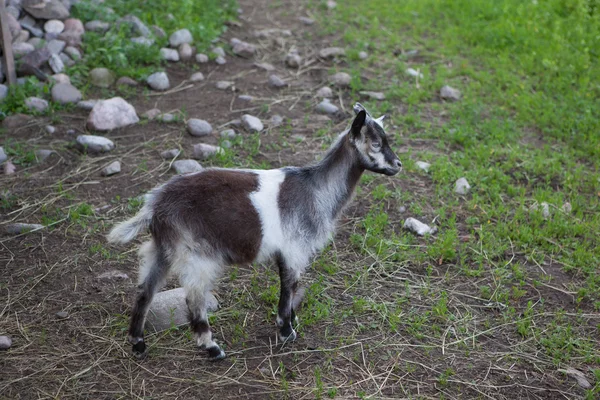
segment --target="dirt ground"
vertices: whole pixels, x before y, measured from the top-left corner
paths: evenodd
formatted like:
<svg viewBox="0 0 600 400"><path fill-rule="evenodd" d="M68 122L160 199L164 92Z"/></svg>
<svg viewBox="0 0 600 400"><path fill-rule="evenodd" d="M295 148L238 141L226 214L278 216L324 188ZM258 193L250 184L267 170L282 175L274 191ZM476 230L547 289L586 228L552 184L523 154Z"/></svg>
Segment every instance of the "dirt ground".
<svg viewBox="0 0 600 400"><path fill-rule="evenodd" d="M227 64L173 65L167 69L173 87L185 88L192 70L201 70L207 79L186 89L150 95L142 89L124 95L140 114L153 107L188 118L202 118L212 123L216 133L200 140L187 134L184 123L147 122L105 134L116 143L116 150L101 156L84 155L69 145L75 137L66 130L85 133L86 112L77 110L61 115L59 122L28 118L9 134L35 148L54 148L59 153L14 175L0 177L1 188L19 199L0 216L0 225L10 222L51 223L49 228L32 234L0 237L0 334L12 336L13 347L0 355L0 398L11 399L115 399L310 398L574 398L581 393L574 381L538 365L536 359L511 353L512 338L499 330L477 335L477 346L448 346L457 339L449 328L438 347L427 345L404 330L367 329L376 321L332 315L300 330L299 341L281 346L276 340L270 285L276 282L275 273L266 266L240 266L222 283L217 294L222 308L215 315L215 337L226 346L228 359L210 364L202 351L197 350L186 327L148 336L151 352L144 362L131 357L126 337L127 318L135 293L136 249L110 247L103 238L113 224L133 214L135 199L174 174L168 161L162 160L158 153L169 148L182 148L182 158L190 158L193 143L219 144L218 131L231 126L230 122L247 113L261 117L268 129L258 137L239 130L243 143L234 142L235 165L268 166L301 165L315 160L334 136L348 125L354 99L347 90L335 90L335 102L342 107L340 116L333 119L315 114L316 90L324 85L330 72L348 62L319 60L315 54L338 38L318 36L318 27L304 25L296 18L312 15L304 2L241 0L241 25L232 24L222 41L235 37L260 45L258 54L252 61L228 55ZM357 252L350 243L351 234L358 232L369 207L363 189L340 222L340 230L325 260L334 260L339 269L332 277L311 271L305 281L326 280L327 293L308 293L320 301L298 314L326 312L328 301L352 310L354 297L366 293L386 301L429 279L441 281L447 270L427 277L424 270L399 262L396 272L378 270L371 256ZM432 193L430 178L414 177L391 180L377 176L367 185L370 189L382 183L392 190L419 192L423 198ZM428 142L404 137L405 132L393 132L394 147L402 159L412 148L426 147ZM290 86L279 91L267 85L269 73L255 66L257 62L270 62ZM396 233L402 234L399 205L391 200L383 206ZM267 28L291 29L293 36L258 40L252 32ZM299 70L285 67L285 54L295 45L306 60ZM377 280L348 287L346 283L371 264ZM114 160L121 160L122 172L110 178L101 177L100 169ZM98 280L98 274L117 269L130 275L130 280ZM479 320L497 311L464 296L461 300L477 308ZM75 218L66 216L84 202L94 207L94 214ZM546 302L572 302L568 293L549 290ZM217 90L214 84L220 80L235 81L234 90ZM282 115L286 122L278 128L267 123L272 115ZM58 128L54 135L47 134L43 127L51 122ZM418 310L420 294L410 297L411 305ZM253 102L240 101L239 94L253 95ZM65 320L55 316L60 310L69 313ZM403 112L403 104L396 104L394 112Z"/></svg>

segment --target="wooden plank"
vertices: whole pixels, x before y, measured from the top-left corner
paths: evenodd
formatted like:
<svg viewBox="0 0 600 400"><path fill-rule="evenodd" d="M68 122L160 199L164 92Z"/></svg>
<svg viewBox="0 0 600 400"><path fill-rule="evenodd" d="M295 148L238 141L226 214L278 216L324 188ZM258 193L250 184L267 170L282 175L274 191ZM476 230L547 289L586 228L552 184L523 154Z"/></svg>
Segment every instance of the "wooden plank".
<svg viewBox="0 0 600 400"><path fill-rule="evenodd" d="M8 85L16 84L17 80L13 55L12 50L12 39L8 24L8 20L6 16L5 4L4 0L0 0L0 45L3 50L3 70L6 75Z"/></svg>

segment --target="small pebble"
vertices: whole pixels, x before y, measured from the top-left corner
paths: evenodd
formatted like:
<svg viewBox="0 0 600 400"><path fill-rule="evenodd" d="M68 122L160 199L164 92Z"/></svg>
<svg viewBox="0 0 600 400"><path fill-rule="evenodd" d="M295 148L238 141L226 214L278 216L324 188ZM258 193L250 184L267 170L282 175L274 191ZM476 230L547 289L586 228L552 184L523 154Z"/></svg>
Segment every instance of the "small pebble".
<svg viewBox="0 0 600 400"><path fill-rule="evenodd" d="M249 95L241 95L237 97L239 100L244 101L250 102L254 100L254 97Z"/></svg>
<svg viewBox="0 0 600 400"><path fill-rule="evenodd" d="M455 193L462 195L464 195L468 193L471 187L466 178L462 177L455 182L455 190L454 188Z"/></svg>
<svg viewBox="0 0 600 400"><path fill-rule="evenodd" d="M218 56L215 60L215 61L218 65L222 65L226 64L226 61L224 57L222 56Z"/></svg>
<svg viewBox="0 0 600 400"><path fill-rule="evenodd" d="M191 75L190 80L192 82L196 82L203 81L205 78L202 72L196 72Z"/></svg>
<svg viewBox="0 0 600 400"><path fill-rule="evenodd" d="M209 61L209 57L205 54L199 53L195 55L196 62L201 63L206 63Z"/></svg>
<svg viewBox="0 0 600 400"><path fill-rule="evenodd" d="M220 132L220 137L230 139L235 138L236 134L234 130L232 129L228 129Z"/></svg>
<svg viewBox="0 0 600 400"><path fill-rule="evenodd" d="M406 70L406 74L413 77L419 77L417 78L422 79L424 78L423 74L416 70L411 68L409 68Z"/></svg>
<svg viewBox="0 0 600 400"><path fill-rule="evenodd" d="M178 160L172 163L172 167L176 172L178 174L183 174L201 171L203 168L197 161L193 160Z"/></svg>
<svg viewBox="0 0 600 400"><path fill-rule="evenodd" d="M168 149L170 150L166 150L160 153L161 157L166 160L171 160L178 157L180 155L181 151L178 149Z"/></svg>
<svg viewBox="0 0 600 400"><path fill-rule="evenodd" d="M218 81L215 86L217 87L215 88L222 90L226 90L233 86L234 84L234 82L228 81Z"/></svg>
<svg viewBox="0 0 600 400"><path fill-rule="evenodd" d="M115 161L110 164L104 168L102 169L101 174L104 176L111 176L116 174L120 172L121 170L121 164L119 161Z"/></svg>
<svg viewBox="0 0 600 400"><path fill-rule="evenodd" d="M426 162L421 161L417 161L416 164L416 166L425 172L428 172L430 167L431 167L431 164Z"/></svg>
<svg viewBox="0 0 600 400"><path fill-rule="evenodd" d="M56 313L56 317L59 319L65 319L70 315L65 311L61 311Z"/></svg>
<svg viewBox="0 0 600 400"><path fill-rule="evenodd" d="M268 80L269 86L279 89L287 86L286 82L282 80L279 76L273 74L269 76Z"/></svg>
<svg viewBox="0 0 600 400"><path fill-rule="evenodd" d="M147 119L152 120L158 117L161 113L162 112L158 109L156 107L145 112L141 115L141 117Z"/></svg>
<svg viewBox="0 0 600 400"><path fill-rule="evenodd" d="M418 220L414 218L410 217L405 220L403 228L407 229L415 233L420 236L427 234L432 234L436 232L438 228L434 227L432 228Z"/></svg>
<svg viewBox="0 0 600 400"><path fill-rule="evenodd" d="M54 134L56 130L56 128L55 127L51 125L47 125L45 128L45 131L49 134Z"/></svg>
<svg viewBox="0 0 600 400"><path fill-rule="evenodd" d="M333 93L332 89L327 86L326 86L319 89L316 94L318 97L325 98L329 98L333 97Z"/></svg>
<svg viewBox="0 0 600 400"><path fill-rule="evenodd" d="M264 126L260 119L254 116L248 114L244 115L243 115L241 120L243 125L245 129L251 132L261 132L264 128Z"/></svg>
<svg viewBox="0 0 600 400"><path fill-rule="evenodd" d="M188 133L193 136L198 137L206 136L211 134L213 130L211 124L204 120L200 119L192 118L187 121L187 129Z"/></svg>
<svg viewBox="0 0 600 400"><path fill-rule="evenodd" d="M5 350L9 349L12 345L12 341L10 337L6 336L0 336L0 350Z"/></svg>

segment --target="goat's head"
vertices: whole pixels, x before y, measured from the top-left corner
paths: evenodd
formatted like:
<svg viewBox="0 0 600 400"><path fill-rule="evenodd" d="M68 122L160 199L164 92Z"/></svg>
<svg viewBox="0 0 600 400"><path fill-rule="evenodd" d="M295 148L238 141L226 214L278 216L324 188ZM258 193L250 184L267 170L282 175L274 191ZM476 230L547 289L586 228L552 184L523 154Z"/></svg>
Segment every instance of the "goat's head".
<svg viewBox="0 0 600 400"><path fill-rule="evenodd" d="M390 147L383 126L384 115L374 120L371 116L360 103L355 103L354 108L356 115L348 134L351 141L357 153L362 166L366 169L375 172L391 176L396 174L402 169L402 164Z"/></svg>

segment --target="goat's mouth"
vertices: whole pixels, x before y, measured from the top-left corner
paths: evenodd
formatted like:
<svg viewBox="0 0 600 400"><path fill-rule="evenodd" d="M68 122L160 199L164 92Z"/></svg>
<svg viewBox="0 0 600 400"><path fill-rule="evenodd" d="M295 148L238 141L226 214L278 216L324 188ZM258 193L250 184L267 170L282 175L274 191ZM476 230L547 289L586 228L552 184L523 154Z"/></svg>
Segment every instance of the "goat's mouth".
<svg viewBox="0 0 600 400"><path fill-rule="evenodd" d="M370 170L373 172L383 174L389 176L393 176L399 173L402 169L401 167L397 168L392 168L389 167L385 168L374 168Z"/></svg>

